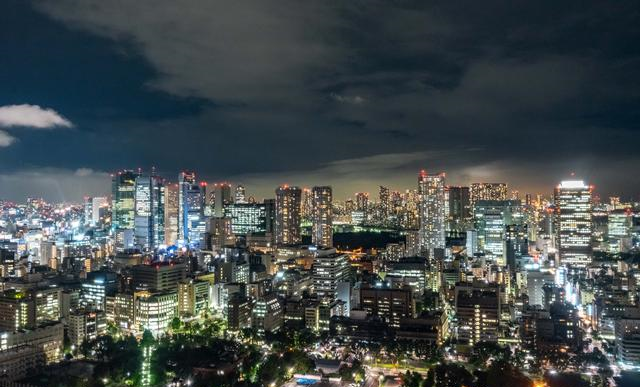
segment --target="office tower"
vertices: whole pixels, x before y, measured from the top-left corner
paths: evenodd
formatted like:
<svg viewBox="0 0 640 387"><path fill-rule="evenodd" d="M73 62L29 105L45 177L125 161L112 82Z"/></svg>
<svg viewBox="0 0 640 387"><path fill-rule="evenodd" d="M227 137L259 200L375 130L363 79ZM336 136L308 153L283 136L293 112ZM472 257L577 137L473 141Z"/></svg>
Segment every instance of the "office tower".
<svg viewBox="0 0 640 387"><path fill-rule="evenodd" d="M474 224L477 232L478 244L478 251L484 253L485 257L496 262L500 265L504 265L506 258L505 248L506 232L506 227L510 225L519 225L523 224L523 215L520 201L514 200L480 200L475 204L474 213Z"/></svg>
<svg viewBox="0 0 640 387"><path fill-rule="evenodd" d="M362 288L360 291L360 304L362 309L366 311L368 315L374 316L382 319L392 327L396 328L400 327L400 320L404 318L413 318L415 314L415 301L413 297L413 292L410 287L406 286L400 289L382 288Z"/></svg>
<svg viewBox="0 0 640 387"><path fill-rule="evenodd" d="M319 298L326 297L331 299L335 298L339 282L348 282L350 279L350 263L347 254L339 254L335 253L335 249L328 249L327 251L319 250L314 258L313 265L313 282L315 291Z"/></svg>
<svg viewBox="0 0 640 387"><path fill-rule="evenodd" d="M154 249L165 243L165 195L164 182L162 178L155 176L137 176L136 181L135 208L135 245L142 249Z"/></svg>
<svg viewBox="0 0 640 387"><path fill-rule="evenodd" d="M632 246L631 240L632 222L632 213L630 209L614 209L608 214L607 221L607 237L609 242L608 247L608 251L611 253L627 252Z"/></svg>
<svg viewBox="0 0 640 387"><path fill-rule="evenodd" d="M545 271L535 270L537 271L526 271L528 304L532 306L545 307L545 293L544 291L545 285L550 286L555 286L555 278L553 273Z"/></svg>
<svg viewBox="0 0 640 387"><path fill-rule="evenodd" d="M556 188L554 194L554 201L555 211L554 224L560 264L581 267L587 266L592 261L592 247L591 243L592 231L592 189L582 181L562 181Z"/></svg>
<svg viewBox="0 0 640 387"><path fill-rule="evenodd" d="M93 197L84 197L84 224L87 225L91 225L93 218L92 211L93 213L92 198Z"/></svg>
<svg viewBox="0 0 640 387"><path fill-rule="evenodd" d="M172 321L177 315L177 293L175 292L161 293L137 292L135 300L135 321L140 331L148 330L156 337L164 333L167 329Z"/></svg>
<svg viewBox="0 0 640 387"><path fill-rule="evenodd" d="M251 317L251 301L243 295L239 294L235 294L229 297L227 308L227 325L229 330L237 332L246 328L250 328L252 324Z"/></svg>
<svg viewBox="0 0 640 387"><path fill-rule="evenodd" d="M112 176L112 226L114 230L134 230L135 206L135 181L139 174L129 170L124 170Z"/></svg>
<svg viewBox="0 0 640 387"><path fill-rule="evenodd" d="M470 189L470 205L471 211L474 211L475 206L478 201L483 200L508 200L508 189L506 183L472 183Z"/></svg>
<svg viewBox="0 0 640 387"><path fill-rule="evenodd" d="M528 254L528 224L511 224L505 226L505 259L507 264L512 272L516 271L517 267L517 261Z"/></svg>
<svg viewBox="0 0 640 387"><path fill-rule="evenodd" d="M240 203L236 202L236 203L226 205L224 208L224 217L231 219L231 230L234 235L243 235L259 233L265 233L267 228L266 209L265 204L258 204Z"/></svg>
<svg viewBox="0 0 640 387"><path fill-rule="evenodd" d="M232 203L231 185L227 183L215 183L213 189L213 200L214 216L219 217L224 216L224 206L228 204Z"/></svg>
<svg viewBox="0 0 640 387"><path fill-rule="evenodd" d="M252 313L252 324L260 333L269 332L275 332L282 328L284 321L284 311L282 306L275 293L271 293L257 298Z"/></svg>
<svg viewBox="0 0 640 387"><path fill-rule="evenodd" d="M312 230L312 243L318 246L331 247L333 243L332 216L333 218L332 195L332 188L329 186L315 186L312 190L313 201Z"/></svg>
<svg viewBox="0 0 640 387"><path fill-rule="evenodd" d="M27 296L23 290L9 289L0 294L0 330L12 332L21 329L34 327L36 323L35 308L35 304L32 298Z"/></svg>
<svg viewBox="0 0 640 387"><path fill-rule="evenodd" d="M500 290L499 285L495 284L473 283L474 284L464 283L455 286L455 308L458 321L457 333L458 343L464 345L472 346L480 341L494 342L498 342L499 324L501 313Z"/></svg>
<svg viewBox="0 0 640 387"><path fill-rule="evenodd" d="M429 175L424 170L420 172L418 182L418 191L420 196L419 207L419 217L421 245L421 250L428 252L432 257L434 249L445 249L445 201L444 174Z"/></svg>
<svg viewBox="0 0 640 387"><path fill-rule="evenodd" d="M263 203L265 207L265 217L266 225L265 232L271 236L272 243L275 243L275 235L276 213L276 199L264 199Z"/></svg>
<svg viewBox="0 0 640 387"><path fill-rule="evenodd" d="M298 244L302 242L300 226L301 224L301 196L302 192L300 188L285 185L276 189L276 244L281 245L287 245Z"/></svg>
<svg viewBox="0 0 640 387"><path fill-rule="evenodd" d="M132 268L132 276L133 286L138 289L159 292L176 291L179 283L186 278L187 266L185 263L164 262L160 263L137 265Z"/></svg>
<svg viewBox="0 0 640 387"><path fill-rule="evenodd" d="M465 231L465 225L471 220L471 212L469 187L454 186L450 186L447 188L448 196L448 230Z"/></svg>
<svg viewBox="0 0 640 387"><path fill-rule="evenodd" d="M165 245L170 246L176 244L178 240L179 218L179 193L178 184L167 184L165 187Z"/></svg>
<svg viewBox="0 0 640 387"><path fill-rule="evenodd" d="M118 289L117 274L113 272L105 271L95 271L87 274L87 280L82 284L81 299L81 305L85 307L89 307L104 311L106 310L106 301L107 297L114 295Z"/></svg>
<svg viewBox="0 0 640 387"><path fill-rule="evenodd" d="M195 173L191 172L181 172L179 176L179 240L186 245L198 245L206 228L206 222L204 216L204 194L206 183L198 184L196 181Z"/></svg>
<svg viewBox="0 0 640 387"><path fill-rule="evenodd" d="M108 209L109 205L108 199L105 197L93 197L91 204L92 208L91 215L92 215L91 224L92 226L96 226L101 224Z"/></svg>
<svg viewBox="0 0 640 387"><path fill-rule="evenodd" d="M78 310L78 311L71 312L67 318L67 334L70 344L79 348L83 342L94 340L100 335L105 333L107 326L104 312L96 311Z"/></svg>
<svg viewBox="0 0 640 387"><path fill-rule="evenodd" d="M230 218L223 218L211 217L209 220L209 231L211 245L211 249L220 249L226 246L233 246L235 243L235 237L232 231L232 226Z"/></svg>
<svg viewBox="0 0 640 387"><path fill-rule="evenodd" d="M380 186L379 189L379 199L381 215L381 219L384 223L387 220L391 212L390 192L388 187Z"/></svg>
<svg viewBox="0 0 640 387"><path fill-rule="evenodd" d="M237 185L235 189L235 196L234 203L243 204L243 203L247 203L245 186L241 185Z"/></svg>
<svg viewBox="0 0 640 387"><path fill-rule="evenodd" d="M198 316L207 311L209 307L210 287L210 283L207 281L190 279L186 279L178 284L178 315L190 317Z"/></svg>

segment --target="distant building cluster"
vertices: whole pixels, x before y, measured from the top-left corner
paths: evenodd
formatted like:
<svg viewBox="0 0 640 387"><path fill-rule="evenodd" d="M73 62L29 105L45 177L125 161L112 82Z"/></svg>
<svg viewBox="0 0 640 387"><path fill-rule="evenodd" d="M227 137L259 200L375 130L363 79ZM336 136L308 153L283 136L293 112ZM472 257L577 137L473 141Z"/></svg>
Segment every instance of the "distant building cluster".
<svg viewBox="0 0 640 387"><path fill-rule="evenodd" d="M397 340L452 346L462 357L480 342L517 346L532 353L560 349L570 352L581 347L586 339L613 347L612 356L621 367L640 367L640 203L598 198L591 186L579 180L561 181L549 196L511 192L506 183L475 183L468 186L448 186L445 173L419 172L416 187L400 192L381 185L376 196L363 191L344 201L336 200L331 186L305 188L285 185L275 188L273 197L257 200L241 185L201 182L193 171L182 171L174 182L141 171L127 170L112 175L112 192L99 197L86 197L83 204L51 204L37 198L24 203L0 202L0 366L9 381L21 379L32 369L62 360L65 343L75 348L113 329L140 337L147 330L157 337L166 333L174 321L200 319L215 316L225 320L230 333L252 328L260 334L305 328L350 342ZM391 234L396 240L366 245L363 238L377 242Z"/></svg>

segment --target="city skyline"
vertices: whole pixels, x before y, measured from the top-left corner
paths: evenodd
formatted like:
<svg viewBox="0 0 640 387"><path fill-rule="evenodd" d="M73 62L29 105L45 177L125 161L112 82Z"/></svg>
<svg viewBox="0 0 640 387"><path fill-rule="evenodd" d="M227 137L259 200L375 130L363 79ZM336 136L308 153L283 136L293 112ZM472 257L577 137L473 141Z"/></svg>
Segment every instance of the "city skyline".
<svg viewBox="0 0 640 387"><path fill-rule="evenodd" d="M430 2L387 3L261 2L228 5L194 1L179 6L173 2L156 2L151 10L143 5L85 1L33 2L11 0L3 3L0 21L0 58L0 197L15 200L28 196L43 196L52 201L73 200L109 190L109 172L139 166L171 179L182 169L194 170L206 181L226 180L245 184L261 197L283 183L305 186L332 185L336 199L361 191L374 192L375 186L414 187L414 171L424 168L430 173L447 172L447 180L460 186L480 181L506 182L518 191L550 194L554 186L572 172L595 185L602 196L616 195L637 199L640 176L633 172L638 160L637 76L638 32L633 2L619 2L603 11L597 2L581 4L580 8L554 3L438 5Z"/></svg>

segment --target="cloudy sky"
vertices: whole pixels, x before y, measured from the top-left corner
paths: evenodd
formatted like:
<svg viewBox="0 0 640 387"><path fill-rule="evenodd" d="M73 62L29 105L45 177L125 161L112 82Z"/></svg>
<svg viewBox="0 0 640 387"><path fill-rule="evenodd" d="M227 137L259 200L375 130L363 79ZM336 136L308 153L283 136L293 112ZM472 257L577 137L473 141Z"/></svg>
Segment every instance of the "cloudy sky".
<svg viewBox="0 0 640 387"><path fill-rule="evenodd" d="M446 171L449 182L504 181L520 191L548 193L558 181L573 172L594 184L603 196L614 193L638 199L640 156L640 9L636 1L594 2L522 1L442 2L420 1L302 1L296 0L212 1L139 0L135 1L70 0L44 1L4 0L0 5L0 197L21 200L27 195L40 195L53 200L76 200L87 194L108 193L109 173L123 168L155 169L173 180L181 169L194 169L202 179L241 182L257 197L271 196L275 186L281 183L304 185L331 184L340 198L362 190L375 192L380 183L399 189L414 187L420 167L432 172Z"/></svg>

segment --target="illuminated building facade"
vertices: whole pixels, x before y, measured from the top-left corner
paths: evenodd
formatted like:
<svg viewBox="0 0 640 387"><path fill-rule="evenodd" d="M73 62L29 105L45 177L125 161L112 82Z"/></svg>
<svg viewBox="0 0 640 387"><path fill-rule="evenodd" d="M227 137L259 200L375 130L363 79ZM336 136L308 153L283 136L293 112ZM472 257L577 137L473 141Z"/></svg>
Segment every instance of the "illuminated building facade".
<svg viewBox="0 0 640 387"><path fill-rule="evenodd" d="M245 235L255 233L265 233L267 228L266 207L264 204L254 203L232 203L224 206L224 217L230 219L231 225L231 230L234 235Z"/></svg>
<svg viewBox="0 0 640 387"><path fill-rule="evenodd" d="M481 200L476 203L474 211L474 222L477 233L478 250L484 253L486 257L497 262L497 263L504 266L506 259L506 236L507 226L522 224L523 216L520 202L516 200Z"/></svg>
<svg viewBox="0 0 640 387"><path fill-rule="evenodd" d="M350 274L350 265L348 256L345 254L339 254L335 253L335 249L328 249L334 251L328 253L318 252L314 258L313 267L313 283L315 292L320 298L327 297L331 299L335 298L339 282L349 282Z"/></svg>
<svg viewBox="0 0 640 387"><path fill-rule="evenodd" d="M186 245L198 246L203 234L206 230L206 224L204 216L205 195L206 183L197 184L195 173L191 172L181 172L179 178L179 240Z"/></svg>
<svg viewBox="0 0 640 387"><path fill-rule="evenodd" d="M470 194L470 207L473 212L474 209L477 202L481 200L508 200L508 188L506 183L471 183L469 194Z"/></svg>
<svg viewBox="0 0 640 387"><path fill-rule="evenodd" d="M449 186L447 189L447 210L448 230L465 231L465 227L471 219L471 215L472 209L471 210L469 187L455 186Z"/></svg>
<svg viewBox="0 0 640 387"><path fill-rule="evenodd" d="M139 174L129 170L117 172L112 178L112 227L116 230L134 229L135 205L135 182Z"/></svg>
<svg viewBox="0 0 640 387"><path fill-rule="evenodd" d="M298 244L302 242L301 233L301 198L302 192L300 188L285 185L277 188L276 193L276 244L281 245L287 245Z"/></svg>
<svg viewBox="0 0 640 387"><path fill-rule="evenodd" d="M153 249L158 247L164 243L165 239L165 194L164 183L162 179L156 176L138 176L136 180L135 205L135 245L142 249Z"/></svg>
<svg viewBox="0 0 640 387"><path fill-rule="evenodd" d="M332 195L332 188L328 186L317 186L312 188L313 202L312 229L312 243L318 246L331 247L333 243L332 216L333 218Z"/></svg>
<svg viewBox="0 0 640 387"><path fill-rule="evenodd" d="M421 251L427 251L433 256L433 249L445 249L445 174L428 175L425 171L421 171L419 175L418 184L418 192L420 196L419 203L420 241Z"/></svg>
<svg viewBox="0 0 640 387"><path fill-rule="evenodd" d="M213 189L211 193L213 197L208 200L213 203L213 213L215 217L220 217L224 216L224 207L227 205L232 203L231 185L227 183L217 183L213 185Z"/></svg>
<svg viewBox="0 0 640 387"><path fill-rule="evenodd" d="M164 231L165 239L165 244L168 246L176 244L178 240L179 216L179 190L177 184L167 184L165 187L165 233Z"/></svg>
<svg viewBox="0 0 640 387"><path fill-rule="evenodd" d="M554 194L555 213L554 222L559 258L560 263L578 267L585 267L592 261L592 247L591 243L592 233L592 189L582 181L563 181L556 188Z"/></svg>

